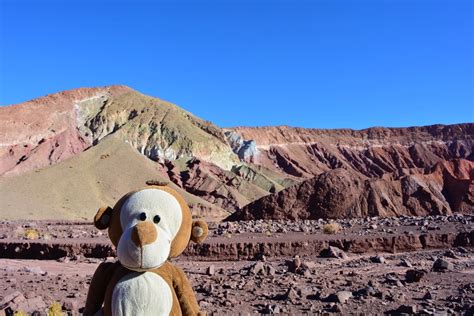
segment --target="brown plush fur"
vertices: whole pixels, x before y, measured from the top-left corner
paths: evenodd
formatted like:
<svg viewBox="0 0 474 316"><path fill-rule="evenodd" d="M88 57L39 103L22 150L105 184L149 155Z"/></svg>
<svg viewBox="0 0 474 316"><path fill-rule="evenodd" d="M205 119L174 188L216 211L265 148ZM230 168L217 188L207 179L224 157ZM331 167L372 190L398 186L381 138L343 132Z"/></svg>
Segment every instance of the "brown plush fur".
<svg viewBox="0 0 474 316"><path fill-rule="evenodd" d="M103 263L99 265L92 279L87 297L84 315L93 315L103 307L104 315L111 315L111 303L113 290L118 281L126 275L134 272L122 266L120 262L113 263ZM192 287L183 271L169 262L166 262L158 268L148 271L160 275L172 289L173 303L170 315L205 315L199 309ZM165 186L149 186L144 189L154 188L162 190L174 196L179 203L182 211L182 221L178 232L171 244L169 258L176 257L183 252L190 240L201 242L205 239L208 233L208 228L206 223L200 220L193 222L189 209L185 201L175 190ZM137 190L127 194L119 200L113 208L105 207L99 209L94 219L95 226L100 229L108 229L109 236L113 244L117 246L122 234L120 219L120 211L124 202ZM132 241L138 245L145 245L156 239L156 232L153 226L147 222L142 222L136 225Z"/></svg>

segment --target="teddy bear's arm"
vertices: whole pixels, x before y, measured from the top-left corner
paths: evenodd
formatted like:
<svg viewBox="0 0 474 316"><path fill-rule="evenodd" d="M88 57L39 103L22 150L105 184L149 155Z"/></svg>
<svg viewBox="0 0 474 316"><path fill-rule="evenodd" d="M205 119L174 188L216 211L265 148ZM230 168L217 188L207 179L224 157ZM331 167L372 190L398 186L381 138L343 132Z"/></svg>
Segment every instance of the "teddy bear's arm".
<svg viewBox="0 0 474 316"><path fill-rule="evenodd" d="M91 282L87 296L86 303L84 311L84 316L91 316L100 310L104 301L105 295L106 290L109 282L112 277L116 267L115 263L109 262L102 262L97 268L92 278Z"/></svg>
<svg viewBox="0 0 474 316"><path fill-rule="evenodd" d="M196 297L190 282L185 274L179 267L173 266L174 274L173 286L179 302L181 309L183 315L205 315L205 313L199 310L199 306L197 302Z"/></svg>

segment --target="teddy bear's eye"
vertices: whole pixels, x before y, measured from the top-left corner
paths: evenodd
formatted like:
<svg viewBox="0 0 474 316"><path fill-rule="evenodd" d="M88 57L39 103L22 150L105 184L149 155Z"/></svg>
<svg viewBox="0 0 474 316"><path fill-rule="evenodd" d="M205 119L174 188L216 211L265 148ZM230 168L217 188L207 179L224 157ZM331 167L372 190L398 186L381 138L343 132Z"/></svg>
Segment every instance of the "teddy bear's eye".
<svg viewBox="0 0 474 316"><path fill-rule="evenodd" d="M147 217L145 212L143 212L139 215L139 219L142 221L145 221Z"/></svg>
<svg viewBox="0 0 474 316"><path fill-rule="evenodd" d="M160 222L161 219L159 215L155 215L153 219L154 223L156 223L156 224Z"/></svg>

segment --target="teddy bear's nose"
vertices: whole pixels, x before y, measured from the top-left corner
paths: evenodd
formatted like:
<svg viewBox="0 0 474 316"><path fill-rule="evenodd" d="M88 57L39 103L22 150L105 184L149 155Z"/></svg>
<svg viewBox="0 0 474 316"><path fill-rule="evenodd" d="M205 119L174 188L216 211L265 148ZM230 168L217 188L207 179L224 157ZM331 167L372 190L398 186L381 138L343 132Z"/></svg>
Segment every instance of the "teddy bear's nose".
<svg viewBox="0 0 474 316"><path fill-rule="evenodd" d="M147 221L141 221L134 226L132 232L132 239L135 244L136 245L140 247L153 243L156 239L157 237L157 231L155 227L151 222Z"/></svg>

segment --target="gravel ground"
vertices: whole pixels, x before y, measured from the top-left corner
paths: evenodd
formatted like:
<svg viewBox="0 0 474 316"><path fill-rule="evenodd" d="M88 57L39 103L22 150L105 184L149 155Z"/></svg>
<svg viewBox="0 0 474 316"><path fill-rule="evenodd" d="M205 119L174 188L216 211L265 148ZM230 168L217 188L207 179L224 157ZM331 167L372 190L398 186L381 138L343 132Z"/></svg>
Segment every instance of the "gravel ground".
<svg viewBox="0 0 474 316"><path fill-rule="evenodd" d="M220 315L225 314L284 313L289 314L354 313L358 314L413 313L432 315L461 314L472 315L474 311L474 253L472 247L451 247L443 249L390 253L376 253L368 249L367 253L346 253L340 249L331 247L320 253L298 257L261 257L252 261L212 261L212 257L202 261L183 256L173 261L187 273L193 285L201 308L211 314ZM57 302L70 314L79 314L84 305L91 276L100 262L105 260L114 261L113 257L99 259L72 255L55 260L34 260L0 259L0 316L4 311L7 315L14 310L22 310L29 313L45 314L53 302ZM441 231L450 225L455 225L456 229L473 230L474 216L462 216L421 218L377 219L338 221L342 233L346 237L379 234L395 234L407 232ZM328 238L322 233L326 221L276 222L255 221L248 223L212 223L210 240L223 238L231 241L243 237L263 239L273 236L288 236L306 234L312 238ZM97 231L89 223L49 222L0 222L0 238L24 240L31 238L48 240L69 239L106 240L106 233Z"/></svg>

